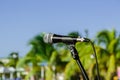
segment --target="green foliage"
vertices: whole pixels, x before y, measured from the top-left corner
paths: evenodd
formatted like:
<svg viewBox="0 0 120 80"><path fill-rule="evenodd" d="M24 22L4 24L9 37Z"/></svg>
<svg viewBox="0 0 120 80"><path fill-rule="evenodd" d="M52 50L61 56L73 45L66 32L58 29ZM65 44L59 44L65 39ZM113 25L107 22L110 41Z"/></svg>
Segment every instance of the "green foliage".
<svg viewBox="0 0 120 80"><path fill-rule="evenodd" d="M115 55L111 55L109 61L108 69L107 74L106 80L110 80L111 79L111 75L115 72Z"/></svg>
<svg viewBox="0 0 120 80"><path fill-rule="evenodd" d="M65 80L70 80L70 77L78 72L80 72L78 67L74 60L72 60L66 65L65 69L65 73L64 71L65 75Z"/></svg>
<svg viewBox="0 0 120 80"><path fill-rule="evenodd" d="M41 34L36 36L30 41L30 45L32 45L31 49L30 50L24 58L19 61L18 66L24 66L27 64L32 63L33 67L32 66L33 70L30 74L31 75L35 74L38 70L39 71L37 67L39 66L38 63L43 63L43 62L47 63L47 67L45 68L46 72L45 74L46 76L46 80L52 80L54 74L64 72L65 78L65 80L70 80L74 75L76 78L76 73L78 77L79 75L80 77L81 72L78 66L75 61L72 57L69 48L68 50L68 45L62 43L52 44L48 44L44 43L43 38L44 34L43 33ZM110 80L111 76L115 71L117 66L120 65L120 61L119 63L120 57L120 37L116 35L116 31L114 29L111 31L107 30L103 30L97 33L96 39L92 42L96 43L94 44L97 55L99 65L100 75L106 80ZM89 76L90 80L94 80L96 75L97 75L96 70L96 64L93 50L91 45L90 44L90 43L77 42L75 45L76 50L77 49L79 56L80 59L86 71ZM72 37L77 37L81 35L77 32L72 32L68 34L68 35ZM52 66L55 66L55 72L52 68ZM88 38L88 35L87 36Z"/></svg>
<svg viewBox="0 0 120 80"><path fill-rule="evenodd" d="M103 45L105 46L107 47L103 48L102 52L99 54L100 56L104 55L105 56L100 58L102 59L99 59L100 63L100 66L104 66L104 68L101 68L101 67L99 68L103 70L104 69L105 75L106 76L104 76L106 80L110 80L111 79L111 75L115 72L117 65L118 61L117 63L119 55L120 51L120 50L118 50L120 44L119 40L119 36L116 35L116 31L113 29L112 31L104 30L98 33L97 37L97 41L99 44L103 44L101 45L99 45L97 46L103 47Z"/></svg>

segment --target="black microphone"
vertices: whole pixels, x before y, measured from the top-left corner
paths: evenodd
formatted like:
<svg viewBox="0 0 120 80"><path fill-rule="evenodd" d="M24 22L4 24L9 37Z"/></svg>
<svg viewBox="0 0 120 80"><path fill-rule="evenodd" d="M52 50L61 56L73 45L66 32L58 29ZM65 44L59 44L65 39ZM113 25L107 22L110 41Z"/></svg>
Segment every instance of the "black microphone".
<svg viewBox="0 0 120 80"><path fill-rule="evenodd" d="M77 37L66 36L60 35L49 33L50 34L45 34L43 40L44 38L44 42L47 43L59 43L60 42L68 44L75 44L77 42L89 42L90 40L86 38L80 38L79 36Z"/></svg>

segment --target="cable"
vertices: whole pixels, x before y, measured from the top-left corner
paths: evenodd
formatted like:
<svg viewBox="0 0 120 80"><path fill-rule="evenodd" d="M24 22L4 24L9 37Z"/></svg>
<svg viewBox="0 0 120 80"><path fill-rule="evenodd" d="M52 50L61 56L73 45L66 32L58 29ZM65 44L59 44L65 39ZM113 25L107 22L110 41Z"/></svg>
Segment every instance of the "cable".
<svg viewBox="0 0 120 80"><path fill-rule="evenodd" d="M97 75L97 79L100 80L99 68L98 63L97 56L96 55L96 51L94 45L92 41L90 41L91 44L93 49L96 62Z"/></svg>

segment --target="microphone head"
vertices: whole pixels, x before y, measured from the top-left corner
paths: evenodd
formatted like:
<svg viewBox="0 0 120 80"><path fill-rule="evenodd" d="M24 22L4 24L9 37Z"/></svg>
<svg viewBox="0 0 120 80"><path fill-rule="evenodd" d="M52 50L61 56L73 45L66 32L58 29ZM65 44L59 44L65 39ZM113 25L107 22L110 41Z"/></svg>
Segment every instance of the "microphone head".
<svg viewBox="0 0 120 80"><path fill-rule="evenodd" d="M43 39L45 43L52 43L52 38L54 34L50 33L49 34L45 34L43 38Z"/></svg>

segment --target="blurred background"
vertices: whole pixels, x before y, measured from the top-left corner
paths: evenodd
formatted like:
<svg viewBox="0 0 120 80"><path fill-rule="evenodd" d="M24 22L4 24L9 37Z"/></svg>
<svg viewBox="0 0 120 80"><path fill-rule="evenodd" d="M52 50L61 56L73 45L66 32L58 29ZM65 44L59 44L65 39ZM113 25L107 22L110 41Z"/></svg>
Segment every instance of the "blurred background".
<svg viewBox="0 0 120 80"><path fill-rule="evenodd" d="M48 44L43 41L43 36L47 33L53 33L63 35L87 37L93 42L96 50L100 72L100 76L102 80L118 80L120 76L120 61L119 63L120 57L120 26L119 28L120 22L120 9L119 0L109 1L99 0L101 1L92 0L88 1L84 1L76 0L77 1L69 0L49 0L45 1L39 0L19 0L21 1L11 0L3 1L1 0L0 3L0 58L0 80L11 80L15 79L30 80L82 80L81 72L78 66L72 57L67 45L62 43ZM83 43L79 42L75 44L75 48L77 49L80 59L88 75L90 80L97 80L96 77L97 75L95 66L96 64L95 60L94 53L90 44L91 43Z"/></svg>

